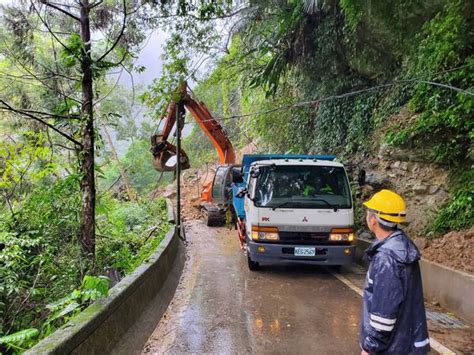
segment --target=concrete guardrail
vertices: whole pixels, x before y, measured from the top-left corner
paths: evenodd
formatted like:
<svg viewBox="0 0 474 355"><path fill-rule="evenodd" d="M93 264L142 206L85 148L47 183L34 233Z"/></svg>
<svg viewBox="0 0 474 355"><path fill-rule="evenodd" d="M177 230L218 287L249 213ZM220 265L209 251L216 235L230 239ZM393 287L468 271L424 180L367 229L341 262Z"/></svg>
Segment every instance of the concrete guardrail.
<svg viewBox="0 0 474 355"><path fill-rule="evenodd" d="M425 299L432 302L437 302L444 308L463 318L469 322L474 323L474 297L470 296L474 294L474 276L439 264L422 258L420 262L423 284L423 288ZM355 259L360 265L367 266L367 264L362 258L365 251L372 242L359 239L356 242L356 252Z"/></svg>
<svg viewBox="0 0 474 355"><path fill-rule="evenodd" d="M149 336L160 320L175 292L184 264L184 247L181 241L175 234L173 227L161 242L157 249L146 262L141 265L133 272L122 280L110 290L109 296L94 303L69 322L26 352L26 354L73 354L136 353L140 353ZM169 222L174 222L174 215L172 203L167 200Z"/></svg>

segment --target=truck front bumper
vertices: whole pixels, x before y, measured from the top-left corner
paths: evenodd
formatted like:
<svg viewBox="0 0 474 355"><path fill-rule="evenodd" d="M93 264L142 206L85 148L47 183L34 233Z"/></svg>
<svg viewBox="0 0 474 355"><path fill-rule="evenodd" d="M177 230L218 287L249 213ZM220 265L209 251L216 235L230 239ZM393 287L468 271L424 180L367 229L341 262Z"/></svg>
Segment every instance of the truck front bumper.
<svg viewBox="0 0 474 355"><path fill-rule="evenodd" d="M296 263L318 265L346 265L352 263L355 253L355 245L305 245L283 244L260 243L247 240L247 253L252 261L260 263ZM316 251L316 256L294 256L294 247L314 247Z"/></svg>

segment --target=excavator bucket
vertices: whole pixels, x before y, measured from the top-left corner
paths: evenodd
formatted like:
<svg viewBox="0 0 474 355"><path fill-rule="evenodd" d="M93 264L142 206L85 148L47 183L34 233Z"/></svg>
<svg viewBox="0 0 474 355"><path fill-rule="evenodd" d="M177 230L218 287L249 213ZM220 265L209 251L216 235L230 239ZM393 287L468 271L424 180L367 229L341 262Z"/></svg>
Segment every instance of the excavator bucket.
<svg viewBox="0 0 474 355"><path fill-rule="evenodd" d="M156 170L161 172L166 171L176 171L177 159L176 146L173 145L166 141L161 141L158 135L154 135L151 139L151 151L154 157L153 162L154 167ZM181 160L181 168L182 170L190 168L189 158L183 150L181 150L180 158Z"/></svg>

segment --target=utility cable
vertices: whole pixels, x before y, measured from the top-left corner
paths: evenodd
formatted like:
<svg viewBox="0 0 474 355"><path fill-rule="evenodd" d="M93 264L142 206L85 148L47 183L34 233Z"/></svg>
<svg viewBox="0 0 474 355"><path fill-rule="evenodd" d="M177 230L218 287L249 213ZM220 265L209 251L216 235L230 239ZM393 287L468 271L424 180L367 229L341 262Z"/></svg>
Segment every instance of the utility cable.
<svg viewBox="0 0 474 355"><path fill-rule="evenodd" d="M299 108L312 105L317 105L322 102L337 100L358 95L369 92L402 84L419 83L440 87L462 93L467 95L474 96L474 92L466 90L447 84L431 81L419 79L408 79L406 80L400 80L385 84L382 84L367 88L348 92L341 94L333 95L315 99L313 100L297 102L297 103L279 106L271 109L252 112L244 114L227 116L215 117L212 119L203 120L202 122L206 122L216 120L223 122L229 120L250 117L295 108ZM432 74L434 75L458 70L472 65L466 65L434 73ZM184 123L189 125L190 122Z"/></svg>

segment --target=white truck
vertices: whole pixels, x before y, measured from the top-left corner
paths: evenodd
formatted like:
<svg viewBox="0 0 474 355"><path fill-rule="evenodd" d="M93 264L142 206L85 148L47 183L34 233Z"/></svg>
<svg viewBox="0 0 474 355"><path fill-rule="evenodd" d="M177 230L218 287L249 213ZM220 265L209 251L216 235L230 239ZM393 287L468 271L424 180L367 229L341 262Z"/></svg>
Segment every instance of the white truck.
<svg viewBox="0 0 474 355"><path fill-rule="evenodd" d="M353 203L348 178L343 164L333 161L335 157L326 155L273 155L244 155L241 167L231 166L221 166L216 174L213 186L213 198L217 200L224 195L230 196L236 217L240 243L246 254L250 270L258 270L260 263L279 263L283 262L338 266L351 263L355 252L353 242L355 237ZM232 193L230 194L229 184L232 180Z"/></svg>

